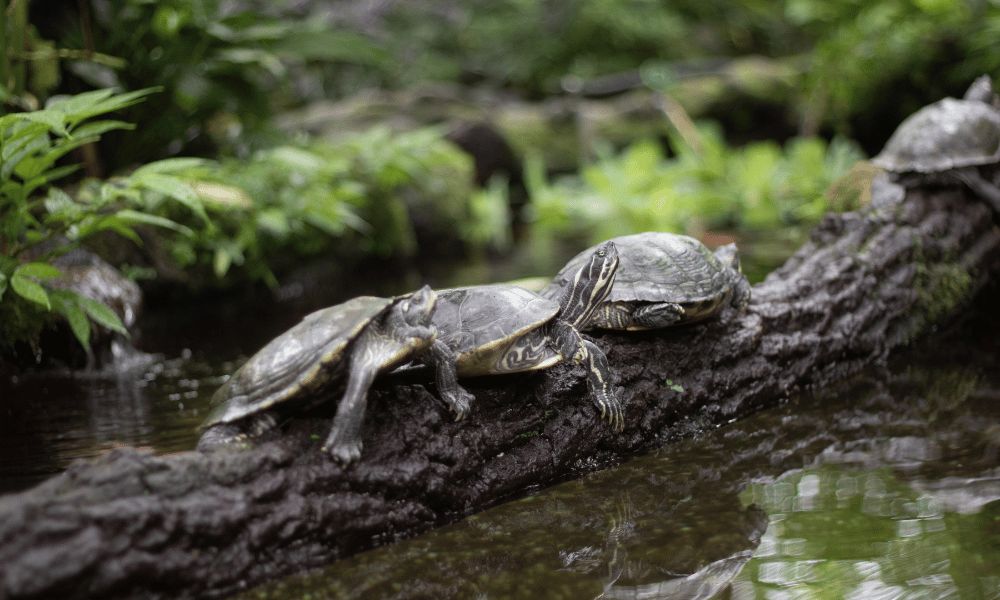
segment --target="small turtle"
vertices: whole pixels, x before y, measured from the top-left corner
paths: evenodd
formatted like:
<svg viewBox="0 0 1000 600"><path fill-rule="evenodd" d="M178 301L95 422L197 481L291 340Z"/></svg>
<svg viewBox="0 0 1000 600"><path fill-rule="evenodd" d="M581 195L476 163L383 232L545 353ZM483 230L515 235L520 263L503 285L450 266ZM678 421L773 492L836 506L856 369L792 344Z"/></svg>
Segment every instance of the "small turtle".
<svg viewBox="0 0 1000 600"><path fill-rule="evenodd" d="M455 355L457 372L461 377L523 372L548 368L567 358L586 365L588 386L601 414L617 430L622 430L624 420L621 405L612 386L612 379L606 356L596 345L580 336L576 328L587 322L611 289L618 263L618 254L613 242L607 242L589 253L574 272L572 280L556 302L514 285L502 284L458 288L439 291L439 299L432 322L439 332L439 339L449 347Z"/></svg>
<svg viewBox="0 0 1000 600"><path fill-rule="evenodd" d="M741 310L749 302L751 291L749 284L741 272L736 246L732 243L718 248L714 254L700 242L688 236L659 232L646 232L612 239L619 250L620 263L613 287L606 300L598 307L587 327L616 330L644 330L661 328L705 319L719 312L728 303ZM548 298L558 297L570 285L576 272L592 252L593 248L582 252L568 262L541 294Z"/></svg>
<svg viewBox="0 0 1000 600"><path fill-rule="evenodd" d="M347 464L359 458L362 446L360 431L369 387L377 375L416 356L436 369L439 393L459 420L468 412L472 396L457 384L454 369L454 357L448 347L436 340L437 330L429 323L437 300L437 294L427 286L411 295L393 298L363 296L310 314L299 323L270 342L242 366L215 394L212 401L215 407L202 426L205 431L198 444L199 449L208 449L244 438L246 432L257 435L276 425L270 409L292 400L315 399L336 378L347 374L346 390L338 407L331 431L323 447L339 462Z"/></svg>
<svg viewBox="0 0 1000 600"><path fill-rule="evenodd" d="M990 78L984 75L975 80L962 99L946 98L923 108L907 118L895 131L880 154L872 160L875 165L889 171L899 183L905 186L952 181L960 181L989 202L996 213L1000 216L1000 189L981 175L976 167L1000 164L1000 102L994 93Z"/></svg>

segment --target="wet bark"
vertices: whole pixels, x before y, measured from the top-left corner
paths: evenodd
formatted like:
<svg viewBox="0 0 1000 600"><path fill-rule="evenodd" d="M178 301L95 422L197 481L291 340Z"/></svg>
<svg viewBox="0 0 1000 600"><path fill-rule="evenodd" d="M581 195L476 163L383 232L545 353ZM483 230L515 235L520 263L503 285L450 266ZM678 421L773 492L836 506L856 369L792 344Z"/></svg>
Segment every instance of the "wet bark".
<svg viewBox="0 0 1000 600"><path fill-rule="evenodd" d="M1000 268L1000 234L986 205L958 187L904 192L879 178L869 207L861 212L827 216L792 259L756 287L748 311L689 327L643 335L596 335L624 389L626 430L618 435L603 424L588 399L580 367L558 367L547 373L466 381L478 399L468 420L454 424L429 383L419 378L383 380L373 390L363 432L365 448L361 463L345 471L318 451L330 422L319 418L293 419L277 434L250 451L154 456L126 448L74 467L34 489L0 499L0 597L219 596L445 523L531 488L584 472L778 403L802 389L835 385L957 313Z"/></svg>

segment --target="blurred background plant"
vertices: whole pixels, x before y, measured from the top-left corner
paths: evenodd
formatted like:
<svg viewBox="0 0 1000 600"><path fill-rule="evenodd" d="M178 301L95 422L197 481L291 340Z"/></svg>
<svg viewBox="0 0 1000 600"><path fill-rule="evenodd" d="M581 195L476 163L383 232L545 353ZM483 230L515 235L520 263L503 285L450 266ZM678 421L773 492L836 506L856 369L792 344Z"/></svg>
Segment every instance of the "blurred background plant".
<svg viewBox="0 0 1000 600"><path fill-rule="evenodd" d="M654 230L682 232L698 236L709 230L741 230L747 234L799 227L814 223L830 206L824 191L864 156L854 144L837 137L829 144L818 138L793 138L783 147L773 142L756 142L737 149L728 148L716 126L701 126L696 150L679 136L671 137L671 157L656 140L638 141L617 155L609 151L578 173L549 180L541 163L531 159L525 172L535 226L560 234L583 237L592 242L632 232ZM837 208L843 210L858 208L858 199L842 202Z"/></svg>

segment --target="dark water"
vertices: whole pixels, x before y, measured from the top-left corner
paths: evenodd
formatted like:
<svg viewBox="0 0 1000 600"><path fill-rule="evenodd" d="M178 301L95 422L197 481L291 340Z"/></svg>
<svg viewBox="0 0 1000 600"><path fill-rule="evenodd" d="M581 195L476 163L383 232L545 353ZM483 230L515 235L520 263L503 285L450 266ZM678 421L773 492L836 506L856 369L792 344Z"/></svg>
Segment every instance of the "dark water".
<svg viewBox="0 0 1000 600"><path fill-rule="evenodd" d="M620 465L494 508L425 535L338 561L321 571L264 586L246 594L246 598L776 598L886 599L905 598L1000 598L1000 382L997 320L986 316L855 380L835 393L817 393Z"/></svg>

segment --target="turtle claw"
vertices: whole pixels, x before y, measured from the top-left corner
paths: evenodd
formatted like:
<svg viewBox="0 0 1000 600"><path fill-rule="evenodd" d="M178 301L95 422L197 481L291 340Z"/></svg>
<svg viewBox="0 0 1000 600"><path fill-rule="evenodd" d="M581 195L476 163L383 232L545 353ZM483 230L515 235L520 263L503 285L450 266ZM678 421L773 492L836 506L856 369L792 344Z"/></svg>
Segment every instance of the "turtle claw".
<svg viewBox="0 0 1000 600"><path fill-rule="evenodd" d="M443 399L455 416L454 421L458 422L464 419L468 414L471 408L471 403L475 398L473 395L463 390L456 391L458 392L442 394Z"/></svg>
<svg viewBox="0 0 1000 600"><path fill-rule="evenodd" d="M323 447L323 451L329 453L336 462L345 467L350 465L360 459L362 446L361 441L352 443L343 442L339 443L332 443L328 441Z"/></svg>
<svg viewBox="0 0 1000 600"><path fill-rule="evenodd" d="M603 394L599 394L595 402L600 411L602 420L607 420L613 431L620 432L624 430L624 419L623 410L620 402L614 397L610 397Z"/></svg>
<svg viewBox="0 0 1000 600"><path fill-rule="evenodd" d="M360 458L362 449L362 443L358 436L349 436L341 429L334 427L323 446L322 451L328 453L336 462L345 467L355 462Z"/></svg>

